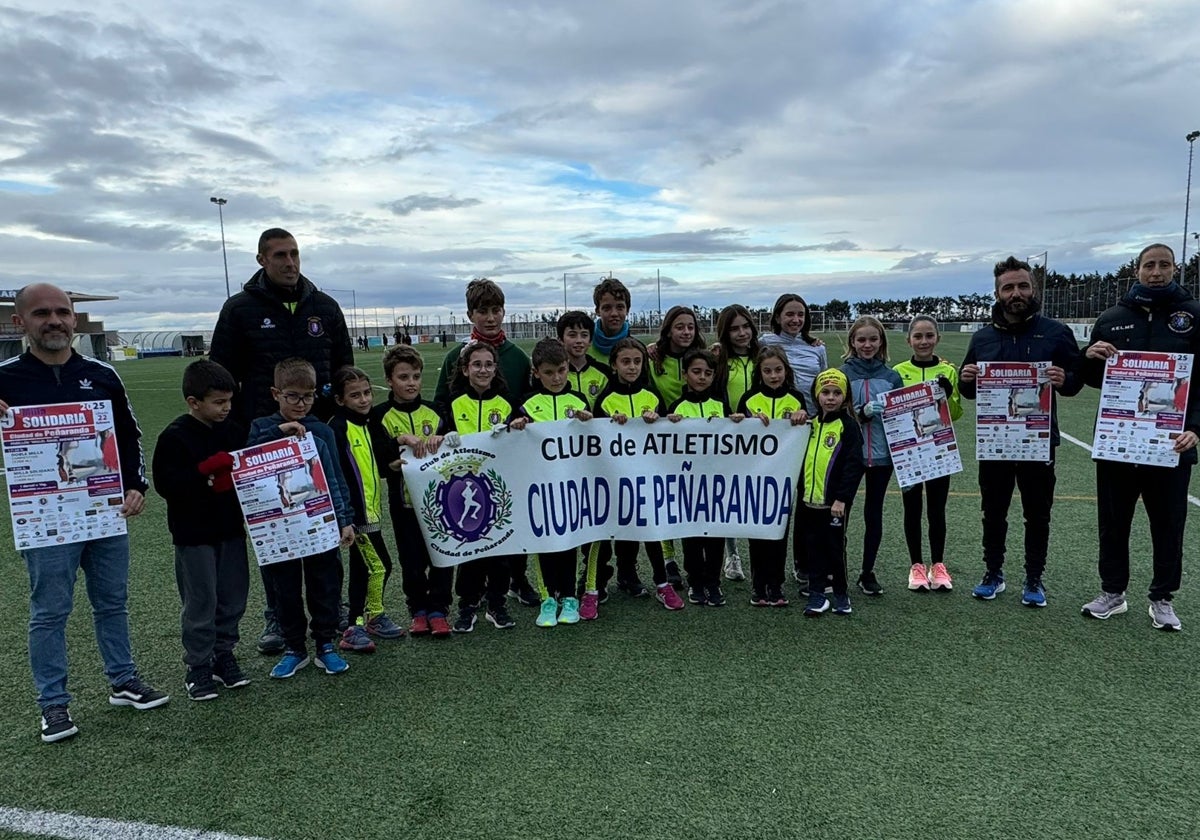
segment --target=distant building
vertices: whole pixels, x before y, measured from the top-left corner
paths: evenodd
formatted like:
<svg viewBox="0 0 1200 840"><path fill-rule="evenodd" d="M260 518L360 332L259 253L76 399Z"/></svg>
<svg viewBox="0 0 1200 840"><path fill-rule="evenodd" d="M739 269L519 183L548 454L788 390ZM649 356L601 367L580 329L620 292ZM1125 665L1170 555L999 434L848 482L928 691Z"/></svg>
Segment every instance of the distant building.
<svg viewBox="0 0 1200 840"><path fill-rule="evenodd" d="M110 340L101 321L93 321L87 314L79 309L79 303L118 300L117 296L92 295L68 291L67 294L75 307L77 322L73 347L82 354L105 360L109 359L109 346ZM6 359L20 354L25 348L24 338L19 328L12 323L12 316L15 312L15 297L18 290L0 290L0 359Z"/></svg>

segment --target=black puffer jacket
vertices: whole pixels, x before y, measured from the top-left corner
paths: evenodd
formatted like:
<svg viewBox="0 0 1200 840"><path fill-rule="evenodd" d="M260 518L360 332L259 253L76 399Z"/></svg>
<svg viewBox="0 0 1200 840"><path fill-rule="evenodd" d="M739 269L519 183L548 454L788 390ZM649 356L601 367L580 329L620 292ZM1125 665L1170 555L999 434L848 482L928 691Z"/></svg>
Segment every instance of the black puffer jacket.
<svg viewBox="0 0 1200 840"><path fill-rule="evenodd" d="M1102 341L1110 343L1119 351L1145 351L1193 354L1193 365L1200 363L1200 303L1185 289L1175 284L1173 289L1160 300L1140 299L1136 293L1136 286L1118 303L1101 313L1093 327L1088 345ZM1185 428L1200 435L1200 388L1194 387L1194 374L1193 385L1189 390ZM1103 382L1105 360L1084 358L1083 376L1088 385L1100 388ZM1183 463L1195 463L1195 449L1183 455Z"/></svg>
<svg viewBox="0 0 1200 840"><path fill-rule="evenodd" d="M260 269L243 287L243 291L229 298L221 310L211 341L210 358L225 367L241 385L241 391L235 400L235 413L245 428L256 418L273 414L279 408L270 395L275 363L294 356L308 360L316 370L318 395L331 381L332 373L342 366L354 364L352 345L344 316L336 300L319 290L302 274L298 282L298 297L292 311L270 287L264 271ZM319 399L312 413L327 418L332 412L332 400Z"/></svg>

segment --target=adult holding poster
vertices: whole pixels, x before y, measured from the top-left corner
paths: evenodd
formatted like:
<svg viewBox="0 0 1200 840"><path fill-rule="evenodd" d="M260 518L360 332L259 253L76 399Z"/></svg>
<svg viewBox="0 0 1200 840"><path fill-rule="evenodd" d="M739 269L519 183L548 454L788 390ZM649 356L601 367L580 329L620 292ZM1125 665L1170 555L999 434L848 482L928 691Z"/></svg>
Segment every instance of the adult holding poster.
<svg viewBox="0 0 1200 840"><path fill-rule="evenodd" d="M1158 466L1095 459L1099 534L1100 595L1082 607L1082 614L1102 620L1128 609L1125 593L1130 575L1129 539L1134 512L1139 496L1143 501L1149 522L1153 553L1153 575L1149 590L1149 615L1155 628L1171 631L1181 630L1181 623L1174 610L1172 599L1181 582L1183 537L1188 503L1188 489L1200 426L1200 399L1195 388L1190 389L1186 404L1183 431L1175 439L1173 449L1179 456L1178 466ZM1119 303L1103 312L1095 323L1083 364L1084 378L1093 388L1102 386L1107 359L1122 351L1151 351L1200 355L1200 303L1174 279L1176 267L1172 249L1160 243L1144 248L1137 259L1137 280Z"/></svg>
<svg viewBox="0 0 1200 840"><path fill-rule="evenodd" d="M41 711L41 739L49 743L69 738L79 733L69 713L68 670L66 623L72 610L76 576L83 569L98 646L110 686L109 703L147 710L168 703L168 695L151 687L140 678L131 653L127 608L129 549L127 533L20 551L30 578L29 656ZM28 284L16 294L13 321L29 341L27 351L0 364L0 415L15 407L78 401L111 400L124 499L120 515L127 517L141 513L147 488L139 431L120 377L110 365L74 352L71 345L77 318L67 293L49 283Z"/></svg>
<svg viewBox="0 0 1200 840"><path fill-rule="evenodd" d="M1034 295L1030 265L1012 256L994 266L995 298L991 322L972 335L960 374L960 392L964 398L975 400L979 362L1051 362L1046 376L1055 392L1070 397L1080 392L1083 383L1078 373L1081 355L1072 331L1062 323L1040 314L1040 303ZM1046 564L1055 481L1054 454L1060 439L1057 421L1056 396L1052 394L1049 460L982 460L977 463L983 523L982 547L986 569L983 578L971 594L982 600L992 600L1006 588L1003 567L1005 561L1008 512L1015 487L1020 491L1024 519L1025 569L1022 604L1032 607L1045 607L1046 597L1042 578Z"/></svg>

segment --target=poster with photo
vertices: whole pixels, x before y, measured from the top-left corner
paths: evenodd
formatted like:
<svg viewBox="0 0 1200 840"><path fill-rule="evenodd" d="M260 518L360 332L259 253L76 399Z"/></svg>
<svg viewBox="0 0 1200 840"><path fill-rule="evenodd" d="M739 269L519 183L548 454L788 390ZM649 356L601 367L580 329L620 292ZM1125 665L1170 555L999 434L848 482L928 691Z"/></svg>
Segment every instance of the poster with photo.
<svg viewBox="0 0 1200 840"><path fill-rule="evenodd" d="M1175 439L1184 431L1193 355L1139 351L1119 352L1107 360L1101 393L1092 451L1093 458L1129 463L1159 466L1178 466L1180 455L1173 450Z"/></svg>
<svg viewBox="0 0 1200 840"><path fill-rule="evenodd" d="M0 423L0 429L14 542L18 550L66 544L127 533L126 520L119 515L124 497L111 403L104 401L12 407Z"/></svg>
<svg viewBox="0 0 1200 840"><path fill-rule="evenodd" d="M256 559L259 566L301 558L338 548L340 533L324 470L313 438L310 432L301 438L290 437L253 446L233 452L234 461L232 476Z"/></svg>
<svg viewBox="0 0 1200 840"><path fill-rule="evenodd" d="M976 402L976 460L1034 461L1045 462L1051 458L1051 438L1052 386L1047 373L1053 363L1047 362L979 362Z"/></svg>
<svg viewBox="0 0 1200 840"><path fill-rule="evenodd" d="M886 438L899 485L902 489L936 478L961 472L963 468L947 402L942 389L935 381L927 381L887 392L883 395L884 401L883 420Z"/></svg>

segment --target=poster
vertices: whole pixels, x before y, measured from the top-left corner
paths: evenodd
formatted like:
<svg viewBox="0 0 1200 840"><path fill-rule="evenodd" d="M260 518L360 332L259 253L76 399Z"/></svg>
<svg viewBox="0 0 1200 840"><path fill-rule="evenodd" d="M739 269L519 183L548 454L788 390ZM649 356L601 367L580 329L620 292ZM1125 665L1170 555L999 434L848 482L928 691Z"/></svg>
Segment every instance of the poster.
<svg viewBox="0 0 1200 840"><path fill-rule="evenodd" d="M1052 362L979 362L976 397L976 460L1034 461L1047 462L1051 456L1051 417L1053 392L1047 373Z"/></svg>
<svg viewBox="0 0 1200 840"><path fill-rule="evenodd" d="M927 381L883 393L884 403L883 422L887 441L899 486L904 489L929 480L961 472L963 468L947 401L941 388L936 381Z"/></svg>
<svg viewBox="0 0 1200 840"><path fill-rule="evenodd" d="M1136 351L1124 351L1107 359L1101 393L1092 452L1094 458L1128 463L1173 467L1179 464L1179 454L1173 451L1175 438L1184 431L1193 355Z"/></svg>
<svg viewBox="0 0 1200 840"><path fill-rule="evenodd" d="M782 538L798 495L796 484L810 428L775 419L769 426L750 418L739 423L723 418L646 422L637 417L622 425L605 419L532 422L524 430L463 435L459 448L441 447L437 453L420 459L405 451L404 479L435 566L450 566L484 556L567 550L597 539L648 541L693 536Z"/></svg>
<svg viewBox="0 0 1200 840"><path fill-rule="evenodd" d="M11 407L0 424L0 428L14 541L18 550L66 544L127 533L126 520L119 515L124 497L111 403L104 401Z"/></svg>
<svg viewBox="0 0 1200 840"><path fill-rule="evenodd" d="M340 531L325 475L312 434L308 433L302 438L290 437L253 446L232 453L234 460L232 476L256 559L260 566L314 555L339 547Z"/></svg>

